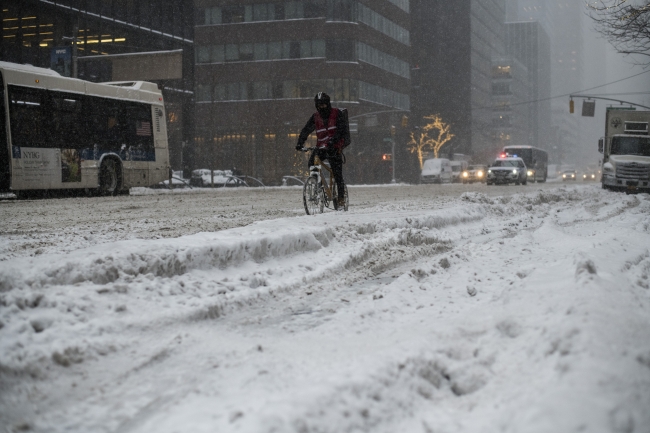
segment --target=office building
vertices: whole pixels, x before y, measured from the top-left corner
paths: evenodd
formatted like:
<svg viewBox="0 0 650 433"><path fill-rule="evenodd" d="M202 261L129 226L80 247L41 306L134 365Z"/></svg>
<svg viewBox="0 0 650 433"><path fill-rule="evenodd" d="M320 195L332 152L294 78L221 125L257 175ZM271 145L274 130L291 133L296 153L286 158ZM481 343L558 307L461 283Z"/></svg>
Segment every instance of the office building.
<svg viewBox="0 0 650 433"><path fill-rule="evenodd" d="M506 51L510 57L522 63L528 72L528 81L530 88L530 98L521 102L527 102L518 106L517 110L526 112L528 118L529 132L523 144L539 147L546 150L550 150L548 140L551 130L551 104L550 99L551 85L550 42L546 32L539 22L535 21L506 22Z"/></svg>
<svg viewBox="0 0 650 433"><path fill-rule="evenodd" d="M192 138L193 70L193 5L191 0L168 1L164 0L143 1L119 0L87 1L63 0L2 0L3 39L0 48L0 58L4 61L55 69L64 76L73 76L95 82L145 80L155 82L162 88L167 112L171 163L174 169L181 169L183 144Z"/></svg>
<svg viewBox="0 0 650 433"><path fill-rule="evenodd" d="M524 65L514 58L505 56L493 59L492 68L492 98L493 102L492 121L493 146L481 156L483 160L489 161L499 154L504 147L510 145L530 145L530 128L529 123L530 119L527 105L531 98L532 88L529 81L530 77L528 70Z"/></svg>
<svg viewBox="0 0 650 433"><path fill-rule="evenodd" d="M392 140L400 139L390 134L391 126L398 125L410 109L410 9L408 0L317 0L279 1L195 0L197 19L195 30L196 134L194 143L196 156L209 169L229 169L233 167L270 185L279 184L284 176L305 174L306 157L294 150L300 131L315 110L313 98L316 93L324 91L330 95L334 106L347 109L352 131L352 144L345 152L347 160L344 170L349 183L363 183L390 181L392 165L382 159L383 155L392 154ZM409 156L403 143L391 157L396 157L401 166Z"/></svg>
<svg viewBox="0 0 650 433"><path fill-rule="evenodd" d="M445 122L452 125L451 131L456 136L440 151L448 156L458 153L469 155L486 155L493 143L492 118L492 60L505 54L504 32L505 0L462 0L451 2L414 0L412 4L413 24L413 62L416 73L413 83L413 117L416 121L426 115L439 113Z"/></svg>

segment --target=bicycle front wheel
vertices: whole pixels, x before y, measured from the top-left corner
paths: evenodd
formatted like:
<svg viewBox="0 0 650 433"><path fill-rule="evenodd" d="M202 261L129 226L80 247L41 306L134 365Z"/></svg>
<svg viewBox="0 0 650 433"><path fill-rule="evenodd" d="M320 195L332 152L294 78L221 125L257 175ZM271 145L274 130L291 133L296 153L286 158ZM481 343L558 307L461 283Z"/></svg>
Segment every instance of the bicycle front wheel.
<svg viewBox="0 0 650 433"><path fill-rule="evenodd" d="M317 179L313 177L309 177L305 183L303 189L303 201L305 209L307 215L314 215L318 213L323 213L324 209L324 202L321 191L317 182Z"/></svg>

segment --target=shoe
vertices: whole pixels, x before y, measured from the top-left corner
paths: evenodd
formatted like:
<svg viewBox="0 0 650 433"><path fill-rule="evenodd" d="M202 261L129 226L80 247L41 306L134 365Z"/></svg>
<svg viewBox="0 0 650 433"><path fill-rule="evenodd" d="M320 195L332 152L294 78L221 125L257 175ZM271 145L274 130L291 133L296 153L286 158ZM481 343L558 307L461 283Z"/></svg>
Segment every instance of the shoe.
<svg viewBox="0 0 650 433"><path fill-rule="evenodd" d="M345 198L338 198L338 210L345 210Z"/></svg>

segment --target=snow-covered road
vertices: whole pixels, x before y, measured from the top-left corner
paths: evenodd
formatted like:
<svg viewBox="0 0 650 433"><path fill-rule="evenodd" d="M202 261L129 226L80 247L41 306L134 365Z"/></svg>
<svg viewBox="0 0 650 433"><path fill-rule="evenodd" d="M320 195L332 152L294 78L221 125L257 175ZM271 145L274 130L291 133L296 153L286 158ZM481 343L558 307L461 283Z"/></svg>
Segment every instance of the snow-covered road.
<svg viewBox="0 0 650 433"><path fill-rule="evenodd" d="M13 217L4 233L0 265L0 431L67 432L387 432L650 432L650 207L650 196L605 192L596 185L556 185L522 188L437 189L444 194L423 194L423 187L379 187L350 193L359 200L347 213L330 212L314 217L301 215L300 203L289 205L284 190L232 192L223 201L242 219L222 218L226 211L207 213L187 196L177 206L187 219L172 219L160 209L146 223L129 215L163 198L164 192L124 202L89 200L43 201L40 209L15 203L0 208L3 217ZM29 226L51 212L61 216L61 231ZM93 223L99 206L107 221ZM299 191L288 189L292 201Z"/></svg>

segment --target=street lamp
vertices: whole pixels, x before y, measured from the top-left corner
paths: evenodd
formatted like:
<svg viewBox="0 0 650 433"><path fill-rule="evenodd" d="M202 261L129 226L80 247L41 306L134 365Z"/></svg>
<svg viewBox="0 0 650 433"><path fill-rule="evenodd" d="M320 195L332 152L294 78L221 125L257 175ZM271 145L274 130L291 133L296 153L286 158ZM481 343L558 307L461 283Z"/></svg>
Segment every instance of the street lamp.
<svg viewBox="0 0 650 433"><path fill-rule="evenodd" d="M394 184L396 183L395 174L395 135L396 129L394 125L391 125L390 130L391 137L392 151L392 178L391 183Z"/></svg>
<svg viewBox="0 0 650 433"><path fill-rule="evenodd" d="M78 56L78 44L79 40L77 36L78 34L78 25L75 25L73 29L73 36L69 37L63 36L61 40L68 41L72 41L72 56L73 66L72 77L77 79L78 73L78 68L77 70L78 60L77 62Z"/></svg>

